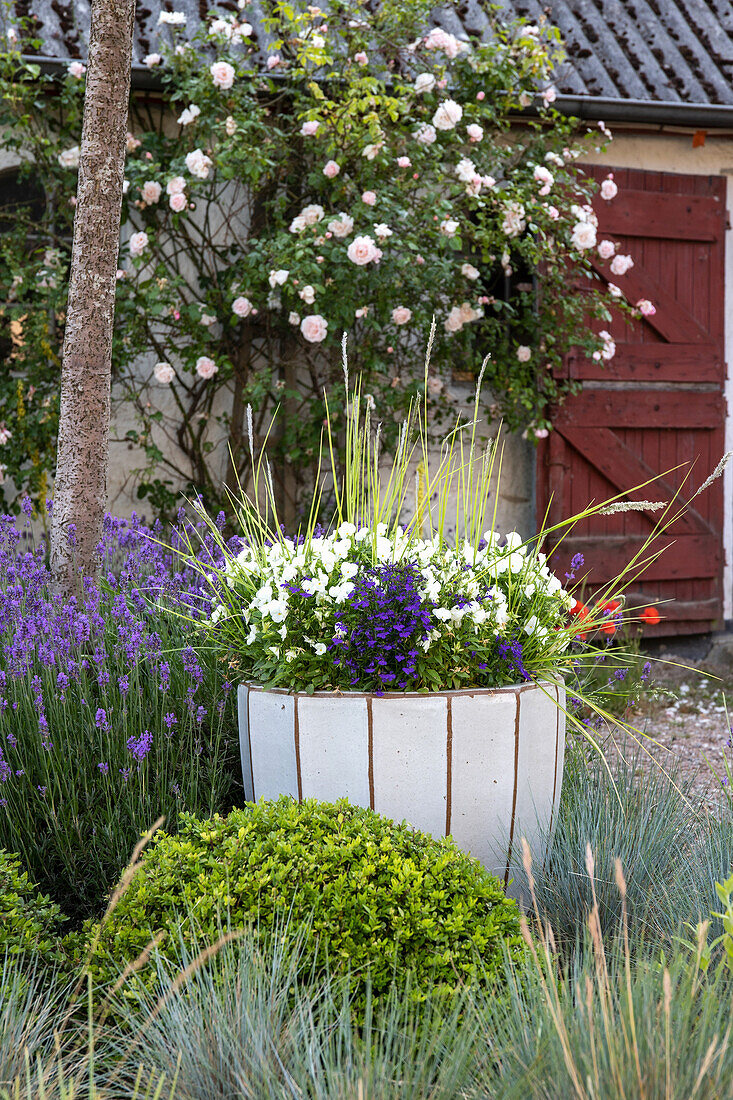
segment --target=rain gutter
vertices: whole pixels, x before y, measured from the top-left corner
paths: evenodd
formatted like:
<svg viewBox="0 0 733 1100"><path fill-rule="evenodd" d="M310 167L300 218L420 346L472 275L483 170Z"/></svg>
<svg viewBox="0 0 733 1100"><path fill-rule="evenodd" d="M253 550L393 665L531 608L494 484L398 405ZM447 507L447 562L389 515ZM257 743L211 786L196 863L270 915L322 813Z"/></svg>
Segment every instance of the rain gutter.
<svg viewBox="0 0 733 1100"><path fill-rule="evenodd" d="M733 105L687 103L679 101L657 101L559 94L553 106L564 114L587 120L603 120L607 122L632 122L698 128L702 129L733 128Z"/></svg>
<svg viewBox="0 0 733 1100"><path fill-rule="evenodd" d="M561 113L586 120L603 120L609 122L631 122L711 129L720 128L733 128L733 105L687 103L679 101L652 101L594 96L559 94L554 105ZM133 63L131 75L131 87L138 90L159 91L164 87L159 73L139 63ZM41 55L23 55L23 61L38 65L43 73L56 74L66 70L73 59L62 59ZM536 109L529 107L523 114L537 115ZM274 74L267 74L270 80Z"/></svg>

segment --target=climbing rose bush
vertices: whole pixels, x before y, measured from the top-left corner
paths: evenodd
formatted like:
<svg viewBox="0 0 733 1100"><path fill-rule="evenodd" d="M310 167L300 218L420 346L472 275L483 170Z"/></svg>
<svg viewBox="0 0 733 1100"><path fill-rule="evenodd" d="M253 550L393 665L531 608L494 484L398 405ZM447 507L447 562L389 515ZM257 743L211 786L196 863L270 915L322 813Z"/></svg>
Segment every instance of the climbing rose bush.
<svg viewBox="0 0 733 1100"><path fill-rule="evenodd" d="M383 444L395 446L395 427L418 388L411 354L436 315L438 330L428 392L436 432L455 408L454 376L489 353L487 411L534 437L549 431L548 406L572 384L552 375L571 344L607 362L612 353L609 304L590 260L605 256L620 283L632 258L599 250L591 184L578 166L578 156L601 147L609 135L562 117L554 108L553 72L563 55L553 28L495 19L488 39L459 39L433 23L427 0L381 4L372 12L354 0L336 0L324 11L266 2L258 11L258 34L246 4L235 12L216 10L191 34L183 12L164 12L147 66L162 80L162 109L143 97L133 99L127 159L115 350L116 393L138 417L126 438L141 449L141 492L158 508L171 507L180 481L194 483L211 504L220 502L229 447L240 472L246 463L242 410L251 403L257 439L264 439L274 403L282 404L278 433L267 440L280 495L292 514L315 473L321 424L320 393L338 377L341 334L352 334L352 363L384 424ZM9 433L0 455L7 477L39 485L54 441L58 374L84 78L76 65L60 81L18 58L35 47L25 24L0 60L1 121L11 149L27 160L52 203L35 223L35 245L28 250L28 221L16 221L3 237L0 298L17 334L10 352L12 371L0 384L0 421ZM624 200L609 177L595 202ZM47 92L49 108L40 118L33 104Z"/></svg>

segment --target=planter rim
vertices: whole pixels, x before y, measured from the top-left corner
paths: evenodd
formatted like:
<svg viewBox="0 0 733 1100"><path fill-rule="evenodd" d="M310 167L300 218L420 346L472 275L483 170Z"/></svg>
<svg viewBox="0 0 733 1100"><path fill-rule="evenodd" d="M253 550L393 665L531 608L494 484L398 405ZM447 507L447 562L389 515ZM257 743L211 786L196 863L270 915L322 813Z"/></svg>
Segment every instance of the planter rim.
<svg viewBox="0 0 733 1100"><path fill-rule="evenodd" d="M563 682L561 678L556 681L545 679L501 687L483 688L479 687L425 692L386 692L381 693L340 690L307 692L292 690L280 687L265 687L253 681L244 681L242 685L252 691L303 698L320 698L331 699L346 698L387 699L452 698L464 696L490 696L507 693L520 694L531 689L548 687L553 689Z"/></svg>

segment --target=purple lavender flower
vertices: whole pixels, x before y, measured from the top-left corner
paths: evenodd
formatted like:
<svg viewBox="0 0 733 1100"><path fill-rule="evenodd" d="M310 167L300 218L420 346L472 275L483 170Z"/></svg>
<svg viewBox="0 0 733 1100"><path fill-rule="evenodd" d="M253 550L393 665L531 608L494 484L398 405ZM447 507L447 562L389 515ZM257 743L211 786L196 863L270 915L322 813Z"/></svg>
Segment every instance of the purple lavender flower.
<svg viewBox="0 0 733 1100"><path fill-rule="evenodd" d="M97 766L102 774L107 775L109 771L109 763L105 762L99 762Z"/></svg>
<svg viewBox="0 0 733 1100"><path fill-rule="evenodd" d="M146 729L142 735L138 738L131 736L127 742L127 749L139 763L145 759L150 751L153 743L153 735Z"/></svg>

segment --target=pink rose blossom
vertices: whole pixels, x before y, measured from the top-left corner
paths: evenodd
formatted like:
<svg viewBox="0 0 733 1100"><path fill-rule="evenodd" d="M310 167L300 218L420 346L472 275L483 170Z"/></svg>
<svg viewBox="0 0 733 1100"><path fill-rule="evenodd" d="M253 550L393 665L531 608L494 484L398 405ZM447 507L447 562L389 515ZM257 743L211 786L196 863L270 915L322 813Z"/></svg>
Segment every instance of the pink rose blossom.
<svg viewBox="0 0 733 1100"><path fill-rule="evenodd" d="M434 49L443 51L451 60L455 59L462 50L466 49L465 44L461 42L452 34L438 27L433 27L424 40L424 44L427 49Z"/></svg>
<svg viewBox="0 0 733 1100"><path fill-rule="evenodd" d="M240 296L235 299L232 305L232 309L235 314L240 317L247 317L252 311L252 303L245 296Z"/></svg>
<svg viewBox="0 0 733 1100"><path fill-rule="evenodd" d="M397 159L397 163L399 167L404 168L410 167L412 162L409 157L405 156L401 156Z"/></svg>
<svg viewBox="0 0 733 1100"><path fill-rule="evenodd" d="M141 145L141 141L134 136L131 132L128 132L126 139L126 148L128 153L132 153Z"/></svg>
<svg viewBox="0 0 733 1100"><path fill-rule="evenodd" d="M462 107L455 100L449 99L443 102L437 109L434 114L432 121L433 126L441 130L449 130L454 129L457 124L461 120L463 113Z"/></svg>
<svg viewBox="0 0 733 1100"><path fill-rule="evenodd" d="M449 313L444 325L446 332L450 333L454 333L460 330L463 326L464 322L461 313L460 307L453 307Z"/></svg>
<svg viewBox="0 0 733 1100"><path fill-rule="evenodd" d="M485 92L482 90L477 93L476 97L477 101L482 102L485 98Z"/></svg>
<svg viewBox="0 0 733 1100"><path fill-rule="evenodd" d="M199 147L186 154L185 163L188 170L194 175L201 179L207 179L212 165L212 161Z"/></svg>
<svg viewBox="0 0 733 1100"><path fill-rule="evenodd" d="M328 230L337 238L341 239L347 236L352 232L354 224L353 218L342 211L337 217L328 223Z"/></svg>
<svg viewBox="0 0 733 1100"><path fill-rule="evenodd" d="M129 242L129 250L132 257L139 257L149 244L149 236L143 231L141 231L132 235Z"/></svg>
<svg viewBox="0 0 733 1100"><path fill-rule="evenodd" d="M596 229L590 222L580 221L574 227L571 237L571 243L577 249L582 251L595 247L597 238Z"/></svg>
<svg viewBox="0 0 733 1100"><path fill-rule="evenodd" d="M425 259L422 255L418 254L415 258L415 260L418 265L422 265L425 263Z"/></svg>
<svg viewBox="0 0 733 1100"><path fill-rule="evenodd" d="M552 173L544 165L538 165L534 170L534 180L542 185L539 190L539 195L544 196L550 193L554 180Z"/></svg>
<svg viewBox="0 0 733 1100"><path fill-rule="evenodd" d="M531 358L531 348L521 344L516 351L516 356L520 363L528 362Z"/></svg>
<svg viewBox="0 0 733 1100"><path fill-rule="evenodd" d="M187 126L193 123L200 114L201 111L197 104L190 104L188 108L184 109L177 120L178 124L182 126Z"/></svg>
<svg viewBox="0 0 733 1100"><path fill-rule="evenodd" d="M175 377L175 370L166 362L160 362L155 365L153 372L154 377L157 382L164 385L169 385Z"/></svg>
<svg viewBox="0 0 733 1100"><path fill-rule="evenodd" d="M67 70L69 75L77 79L81 79L86 71L85 66L79 61L72 61L69 65Z"/></svg>
<svg viewBox="0 0 733 1100"><path fill-rule="evenodd" d="M270 55L267 59L266 66L269 71L280 65L281 61L281 57L276 54L274 55Z"/></svg>
<svg viewBox="0 0 733 1100"><path fill-rule="evenodd" d="M532 430L536 439L543 439L547 438L549 434L549 430L546 428L536 428Z"/></svg>
<svg viewBox="0 0 733 1100"><path fill-rule="evenodd" d="M338 163L333 160L329 160L325 165L323 169L323 173L327 178L332 179L338 175L340 171L340 167Z"/></svg>
<svg viewBox="0 0 733 1100"><path fill-rule="evenodd" d="M143 202L149 205L159 202L162 191L161 185L156 181L146 181L141 188L141 195Z"/></svg>
<svg viewBox="0 0 733 1100"><path fill-rule="evenodd" d="M656 315L656 308L650 300L642 299L636 303L636 307L644 317L650 317Z"/></svg>
<svg viewBox="0 0 733 1100"><path fill-rule="evenodd" d="M210 65L210 72L212 79L214 85L222 90L228 90L233 86L235 75L235 71L232 65L227 62L220 61Z"/></svg>
<svg viewBox="0 0 733 1100"><path fill-rule="evenodd" d="M412 312L408 307L400 306L392 310L392 314L391 314L393 322L398 325L402 325L408 323L412 317Z"/></svg>
<svg viewBox="0 0 733 1100"><path fill-rule="evenodd" d="M477 143L482 140L484 132L482 127L474 123L467 126L467 135L471 143Z"/></svg>
<svg viewBox="0 0 733 1100"><path fill-rule="evenodd" d="M620 276L624 275L634 264L632 257L627 254L617 254L611 263L610 268L611 272L615 275Z"/></svg>
<svg viewBox="0 0 733 1100"><path fill-rule="evenodd" d="M306 341L313 343L320 343L327 337L328 322L319 314L305 316L300 325L301 332Z"/></svg>
<svg viewBox="0 0 733 1100"><path fill-rule="evenodd" d="M599 337L603 340L603 347L600 352L602 360L609 361L614 357L616 350L616 345L611 334L607 330L603 330L599 333Z"/></svg>
<svg viewBox="0 0 733 1100"><path fill-rule="evenodd" d="M169 180L166 186L167 195L181 194L185 189L186 185L186 181L184 177L176 176Z"/></svg>
<svg viewBox="0 0 733 1100"><path fill-rule="evenodd" d="M608 282L608 291L610 295L614 298L619 299L624 296L622 291L616 284Z"/></svg>
<svg viewBox="0 0 733 1100"><path fill-rule="evenodd" d="M598 253L601 259L606 260L611 259L615 254L615 243L607 239L603 239L598 246Z"/></svg>
<svg viewBox="0 0 733 1100"><path fill-rule="evenodd" d="M310 120L303 123L300 130L300 134L307 137L314 136L318 131L320 124L318 120Z"/></svg>
<svg viewBox="0 0 733 1100"><path fill-rule="evenodd" d="M382 254L375 244L372 238L368 236L357 236L348 247L347 254L349 259L358 266L363 266L380 258Z"/></svg>
<svg viewBox="0 0 733 1100"><path fill-rule="evenodd" d="M551 220L556 220L560 217L559 210L554 206L550 204L547 208L547 214Z"/></svg>
<svg viewBox="0 0 733 1100"><path fill-rule="evenodd" d="M371 161L376 158L384 145L383 140L378 142L367 144L362 151L362 156Z"/></svg>
<svg viewBox="0 0 733 1100"><path fill-rule="evenodd" d="M427 123L421 123L417 130L413 132L413 136L419 143L427 145L433 144L436 140L437 135L435 127Z"/></svg>
<svg viewBox="0 0 733 1100"><path fill-rule="evenodd" d="M363 202L369 206L375 206L377 199L376 193L370 190L368 190L363 193L361 197Z"/></svg>
<svg viewBox="0 0 733 1100"><path fill-rule="evenodd" d="M543 105L548 106L556 100L557 94L555 87L551 85L542 92Z"/></svg>
<svg viewBox="0 0 733 1100"><path fill-rule="evenodd" d="M364 51L360 51L354 55L354 61L360 65L364 66L368 64L368 56Z"/></svg>
<svg viewBox="0 0 733 1100"><path fill-rule="evenodd" d="M202 356L197 359L195 367L196 372L203 380L210 380L218 371L217 364L210 358L206 356Z"/></svg>
<svg viewBox="0 0 733 1100"><path fill-rule="evenodd" d="M150 70L161 64L162 60L162 56L157 53L152 53L147 55L143 58L143 62Z"/></svg>
<svg viewBox="0 0 733 1100"><path fill-rule="evenodd" d="M187 207L187 199L184 193L175 193L170 196L169 201L170 208L173 212L180 213Z"/></svg>
<svg viewBox="0 0 733 1100"><path fill-rule="evenodd" d="M418 95L431 92L435 86L436 82L435 75L425 72L420 74L419 74L415 80L414 87L415 93Z"/></svg>
<svg viewBox="0 0 733 1100"><path fill-rule="evenodd" d="M601 183L600 194L603 199L607 201L610 201L614 199L618 193L618 187L613 178L613 174L609 174L609 176Z"/></svg>

